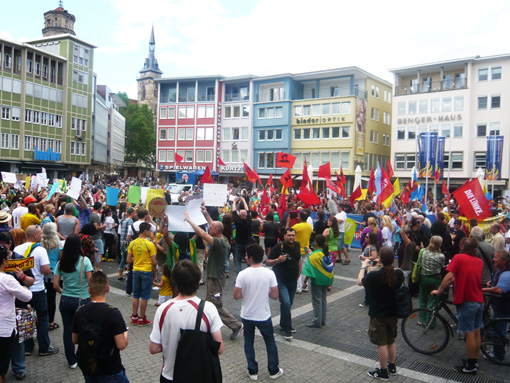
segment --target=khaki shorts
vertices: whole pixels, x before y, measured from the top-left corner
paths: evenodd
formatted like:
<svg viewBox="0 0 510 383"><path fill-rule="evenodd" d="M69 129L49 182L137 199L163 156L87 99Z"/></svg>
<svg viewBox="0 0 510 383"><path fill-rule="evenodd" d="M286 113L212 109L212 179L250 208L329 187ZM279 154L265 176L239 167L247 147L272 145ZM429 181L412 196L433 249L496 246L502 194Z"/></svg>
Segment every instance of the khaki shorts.
<svg viewBox="0 0 510 383"><path fill-rule="evenodd" d="M375 318L375 317L370 319L369 328L369 335L371 343L379 346L390 345L394 343L397 335L397 329L398 317L389 317Z"/></svg>

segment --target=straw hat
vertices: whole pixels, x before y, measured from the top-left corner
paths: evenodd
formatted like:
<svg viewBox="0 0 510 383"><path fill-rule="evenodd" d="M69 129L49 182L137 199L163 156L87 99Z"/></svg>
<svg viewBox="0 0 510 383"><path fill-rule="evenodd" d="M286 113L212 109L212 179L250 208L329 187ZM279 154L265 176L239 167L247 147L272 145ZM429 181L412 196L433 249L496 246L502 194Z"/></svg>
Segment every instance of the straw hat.
<svg viewBox="0 0 510 383"><path fill-rule="evenodd" d="M0 223L6 223L10 221L12 217L11 214L8 213L2 210L1 212L0 210Z"/></svg>

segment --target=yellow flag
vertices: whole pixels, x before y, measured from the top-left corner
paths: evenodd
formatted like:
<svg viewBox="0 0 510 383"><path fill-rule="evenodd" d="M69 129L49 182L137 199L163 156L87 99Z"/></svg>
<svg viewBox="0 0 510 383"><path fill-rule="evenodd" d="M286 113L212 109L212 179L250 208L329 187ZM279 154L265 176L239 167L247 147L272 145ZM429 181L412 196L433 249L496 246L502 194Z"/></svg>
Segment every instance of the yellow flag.
<svg viewBox="0 0 510 383"><path fill-rule="evenodd" d="M367 195L367 189L363 189L361 190L362 194L359 198L355 199L357 200L365 200Z"/></svg>
<svg viewBox="0 0 510 383"><path fill-rule="evenodd" d="M147 192L146 206L149 206L149 204L152 199L156 197L160 197L164 198L164 191L161 189L148 189Z"/></svg>
<svg viewBox="0 0 510 383"><path fill-rule="evenodd" d="M397 178L393 184L394 190L393 196L396 197L396 196L400 195L401 191L400 187L399 178Z"/></svg>
<svg viewBox="0 0 510 383"><path fill-rule="evenodd" d="M25 187L27 191L29 190L31 181L31 177L30 176L26 178L26 182Z"/></svg>
<svg viewBox="0 0 510 383"><path fill-rule="evenodd" d="M390 195L390 197L388 197L384 202L383 200L383 205L385 208L389 208L391 205L394 197L392 196L394 195Z"/></svg>

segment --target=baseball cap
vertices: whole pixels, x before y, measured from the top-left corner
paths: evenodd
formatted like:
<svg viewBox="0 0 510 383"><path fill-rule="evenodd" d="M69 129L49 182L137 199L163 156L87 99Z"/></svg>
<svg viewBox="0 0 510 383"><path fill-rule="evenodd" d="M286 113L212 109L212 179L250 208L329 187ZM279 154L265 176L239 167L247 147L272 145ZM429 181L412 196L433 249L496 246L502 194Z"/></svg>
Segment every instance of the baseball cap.
<svg viewBox="0 0 510 383"><path fill-rule="evenodd" d="M24 200L24 204L27 205L33 202L36 202L37 200L37 199L30 195L31 196L26 197Z"/></svg>

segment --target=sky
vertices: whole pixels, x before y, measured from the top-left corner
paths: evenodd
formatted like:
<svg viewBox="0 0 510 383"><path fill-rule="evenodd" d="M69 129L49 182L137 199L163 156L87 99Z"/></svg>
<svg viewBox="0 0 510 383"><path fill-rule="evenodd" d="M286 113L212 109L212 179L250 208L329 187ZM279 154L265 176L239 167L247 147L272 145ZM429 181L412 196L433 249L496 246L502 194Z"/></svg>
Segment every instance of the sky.
<svg viewBox="0 0 510 383"><path fill-rule="evenodd" d="M419 1L399 0L379 1L312 0L64 0L63 7L76 17L75 30L77 37L96 46L94 70L98 77L98 84L106 84L115 92L124 91L132 98L136 98L136 79L148 53L148 44L152 24L155 30L156 54L163 77L170 77L219 74L227 77L247 74L262 75L305 72L356 66L390 82L394 79L388 69L479 55L486 56L510 53L508 26L510 15L510 1L494 0L487 3L470 0L437 0ZM18 0L4 3L0 37L20 42L42 37L43 13L58 7L58 0Z"/></svg>

